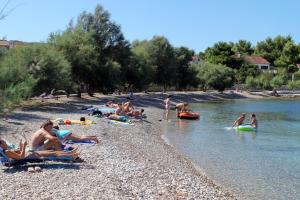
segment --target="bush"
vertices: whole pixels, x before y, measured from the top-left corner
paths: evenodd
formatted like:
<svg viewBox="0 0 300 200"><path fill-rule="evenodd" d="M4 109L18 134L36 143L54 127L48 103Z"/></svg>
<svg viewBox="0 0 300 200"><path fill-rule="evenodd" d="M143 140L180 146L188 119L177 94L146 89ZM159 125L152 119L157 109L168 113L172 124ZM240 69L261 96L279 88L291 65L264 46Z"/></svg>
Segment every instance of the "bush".
<svg viewBox="0 0 300 200"><path fill-rule="evenodd" d="M211 88L220 91L224 91L226 87L227 88L232 86L234 82L234 71L230 68L223 65L218 65L207 63L202 63L197 66L197 72L198 70L197 76L199 79L202 86L205 89Z"/></svg>
<svg viewBox="0 0 300 200"><path fill-rule="evenodd" d="M37 94L42 91L44 92L51 91L53 88L65 90L69 89L71 85L70 72L70 65L59 52L58 52L46 45L35 45L33 46L27 46L11 49L7 51L1 60L0 65L0 104L0 109L6 107L10 107L21 102L23 100L29 97L33 94Z"/></svg>
<svg viewBox="0 0 300 200"><path fill-rule="evenodd" d="M300 89L300 80L295 80L297 81L290 81L288 82L288 86L289 88L294 90L295 89Z"/></svg>
<svg viewBox="0 0 300 200"><path fill-rule="evenodd" d="M285 82L284 77L280 76L276 76L271 80L270 85L275 89L276 89L280 87L285 84Z"/></svg>

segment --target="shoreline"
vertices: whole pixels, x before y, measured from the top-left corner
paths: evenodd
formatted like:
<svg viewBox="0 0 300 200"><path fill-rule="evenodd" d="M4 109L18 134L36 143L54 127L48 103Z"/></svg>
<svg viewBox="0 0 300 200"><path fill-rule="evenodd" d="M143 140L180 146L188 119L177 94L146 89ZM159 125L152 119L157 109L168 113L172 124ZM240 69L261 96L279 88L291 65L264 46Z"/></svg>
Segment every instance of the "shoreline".
<svg viewBox="0 0 300 200"><path fill-rule="evenodd" d="M12 169L0 173L1 182L0 187L4 194L6 199L31 198L51 198L84 199L88 197L106 199L127 199L131 198L140 199L197 199L201 198L212 199L235 199L233 194L207 177L204 172L189 159L180 154L172 145L166 143L163 138L163 122L158 121L163 112L163 106L162 99L167 95L160 93L156 94L135 94L134 105L139 108L144 108L148 118L143 122L136 122L134 126L121 126L108 124L106 119L87 117L96 121L98 125L88 126L62 126L63 130L67 128L79 134L96 135L101 139L100 145L86 145L80 146L81 156L87 162L81 165L50 167L46 165L42 173L29 174L24 168ZM8 121L1 120L0 124L1 138L16 142L19 135L11 133L24 132L28 138L39 126L41 122L47 118L72 118L76 119L84 115L78 108L84 105L98 105L112 99L118 101L125 101L127 96L116 96L98 95L94 97L86 96L82 99L75 98L52 100L46 100L35 105L25 106L8 115ZM220 101L236 99L257 99L266 98L266 96L229 92L222 93L196 92L169 92L175 96L174 102L186 101L190 103L197 103L205 101ZM54 184L50 189L49 185Z"/></svg>

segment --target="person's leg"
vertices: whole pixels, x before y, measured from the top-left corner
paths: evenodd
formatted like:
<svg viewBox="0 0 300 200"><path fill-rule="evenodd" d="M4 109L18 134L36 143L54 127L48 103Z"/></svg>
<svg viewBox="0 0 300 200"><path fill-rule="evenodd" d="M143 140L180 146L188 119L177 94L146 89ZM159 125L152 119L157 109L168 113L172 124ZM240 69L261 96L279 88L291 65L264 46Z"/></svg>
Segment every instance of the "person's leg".
<svg viewBox="0 0 300 200"><path fill-rule="evenodd" d="M169 116L169 109L166 109L166 116L165 114L166 120L168 120Z"/></svg>
<svg viewBox="0 0 300 200"><path fill-rule="evenodd" d="M99 143L99 141L97 137L95 136L84 136L86 135L80 136L76 135L73 133L69 135L65 138L68 140L71 140L77 142L75 141L79 142L82 141L86 141L90 140L95 142L98 143Z"/></svg>
<svg viewBox="0 0 300 200"><path fill-rule="evenodd" d="M33 153L33 157L34 156L38 158L45 157L50 157L54 156L59 157L70 156L74 158L78 157L79 153L75 151L71 152L57 151L36 151Z"/></svg>
<svg viewBox="0 0 300 200"><path fill-rule="evenodd" d="M56 142L50 141L44 144L44 149L47 150L52 150L59 151L63 150L62 146L60 142Z"/></svg>

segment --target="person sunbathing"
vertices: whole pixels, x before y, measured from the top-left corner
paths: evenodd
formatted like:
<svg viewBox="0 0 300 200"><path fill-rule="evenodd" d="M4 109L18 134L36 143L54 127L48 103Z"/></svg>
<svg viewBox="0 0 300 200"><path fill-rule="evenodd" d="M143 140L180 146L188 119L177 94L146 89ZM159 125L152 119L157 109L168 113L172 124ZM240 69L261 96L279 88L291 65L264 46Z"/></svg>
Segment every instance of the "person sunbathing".
<svg viewBox="0 0 300 200"><path fill-rule="evenodd" d="M76 142L94 141L95 143L99 143L99 141L97 137L95 136L88 136L82 135L80 136L75 134L68 130L59 130L59 127L57 126L53 126L52 133L56 133L55 134L54 136L58 137L61 140L70 140Z"/></svg>
<svg viewBox="0 0 300 200"><path fill-rule="evenodd" d="M133 111L134 109L133 105L131 101L127 101L129 102L124 103L123 107L125 114L127 114Z"/></svg>
<svg viewBox="0 0 300 200"><path fill-rule="evenodd" d="M46 151L48 150L40 151L30 151L26 152L27 141L24 142L20 141L19 145L19 149L14 149L10 148L8 144L2 139L0 139L0 149L5 156L6 156L10 159L16 160L29 159L36 159L48 157L64 157L69 156L75 160L79 158L78 157L79 153L75 151L68 152L62 151Z"/></svg>
<svg viewBox="0 0 300 200"><path fill-rule="evenodd" d="M0 148L3 153L9 158L18 160L21 159L25 158L26 148L27 143L26 140L23 144L22 139L19 143L19 149L14 149L9 146L3 139L0 139Z"/></svg>
<svg viewBox="0 0 300 200"><path fill-rule="evenodd" d="M132 117L139 118L143 117L144 109L139 110L141 111L132 111L128 113L127 114L127 115Z"/></svg>
<svg viewBox="0 0 300 200"><path fill-rule="evenodd" d="M123 122L127 122L128 121L128 117L126 116L121 116L116 114L112 114L108 116L109 119Z"/></svg>
<svg viewBox="0 0 300 200"><path fill-rule="evenodd" d="M118 106L119 105L112 102L114 101L108 101L106 104L107 107L113 108L117 108Z"/></svg>
<svg viewBox="0 0 300 200"><path fill-rule="evenodd" d="M30 148L32 151L43 150L53 150L58 151L63 150L62 147L62 145L58 138L54 136L51 133L51 131L53 127L53 122L50 120L48 120L42 124L39 130L35 132L32 136L30 144Z"/></svg>
<svg viewBox="0 0 300 200"><path fill-rule="evenodd" d="M125 112L121 103L118 103L118 106L115 113L117 115L124 115L125 113Z"/></svg>

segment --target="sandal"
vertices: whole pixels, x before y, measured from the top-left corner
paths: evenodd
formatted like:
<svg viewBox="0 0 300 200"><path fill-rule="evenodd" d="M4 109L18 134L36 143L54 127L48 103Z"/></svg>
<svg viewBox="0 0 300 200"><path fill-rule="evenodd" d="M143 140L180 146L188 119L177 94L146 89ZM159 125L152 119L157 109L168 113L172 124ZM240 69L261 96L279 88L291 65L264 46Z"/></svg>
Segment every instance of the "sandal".
<svg viewBox="0 0 300 200"><path fill-rule="evenodd" d="M27 171L31 173L34 173L35 171L34 167L28 167Z"/></svg>
<svg viewBox="0 0 300 200"><path fill-rule="evenodd" d="M34 168L35 172L41 172L42 171L41 167L37 166Z"/></svg>
<svg viewBox="0 0 300 200"><path fill-rule="evenodd" d="M85 161L79 157L76 157L73 161L73 162L77 163L81 163Z"/></svg>

